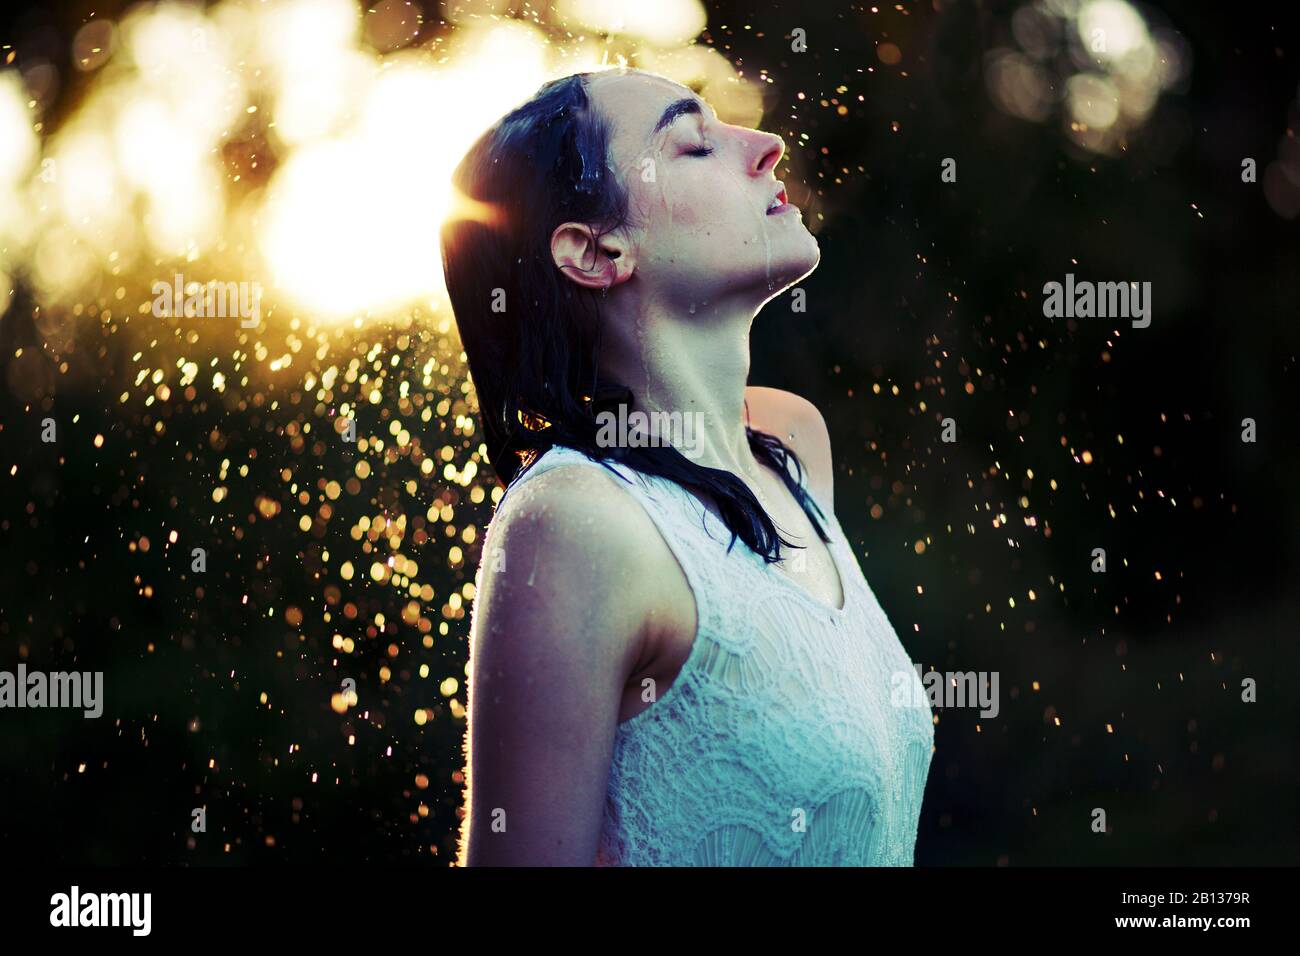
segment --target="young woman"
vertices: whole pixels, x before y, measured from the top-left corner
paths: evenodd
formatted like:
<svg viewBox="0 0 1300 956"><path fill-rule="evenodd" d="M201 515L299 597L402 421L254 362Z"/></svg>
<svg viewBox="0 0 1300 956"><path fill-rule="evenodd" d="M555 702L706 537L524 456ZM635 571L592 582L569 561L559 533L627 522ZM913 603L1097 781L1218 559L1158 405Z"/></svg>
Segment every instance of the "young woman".
<svg viewBox="0 0 1300 956"><path fill-rule="evenodd" d="M681 85L638 70L614 70L554 80L482 136L456 170L462 211L442 229L446 281L478 397L489 458L507 488L486 534L471 629L466 809L458 862L467 865L910 865L932 746L931 711L914 703L920 680L862 574L833 512L831 448L824 420L810 403L787 392L747 386L750 326L760 307L815 269L820 250L774 173L785 148L777 135L722 123L710 106ZM653 430L634 411L694 427Z"/></svg>

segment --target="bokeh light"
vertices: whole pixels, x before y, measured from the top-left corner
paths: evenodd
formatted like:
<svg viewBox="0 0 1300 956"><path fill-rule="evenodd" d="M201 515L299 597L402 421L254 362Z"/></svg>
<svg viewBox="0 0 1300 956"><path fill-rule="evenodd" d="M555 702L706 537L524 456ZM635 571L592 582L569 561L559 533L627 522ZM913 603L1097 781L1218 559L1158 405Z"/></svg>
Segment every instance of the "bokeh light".
<svg viewBox="0 0 1300 956"><path fill-rule="evenodd" d="M999 47L988 52L984 76L991 99L1007 114L1037 123L1059 116L1068 139L1089 153L1116 154L1126 146L1127 138L1142 127L1162 93L1180 88L1191 69L1189 46L1173 28L1151 28L1138 10L1126 0L1042 0L1017 8L1010 21L1017 48Z"/></svg>

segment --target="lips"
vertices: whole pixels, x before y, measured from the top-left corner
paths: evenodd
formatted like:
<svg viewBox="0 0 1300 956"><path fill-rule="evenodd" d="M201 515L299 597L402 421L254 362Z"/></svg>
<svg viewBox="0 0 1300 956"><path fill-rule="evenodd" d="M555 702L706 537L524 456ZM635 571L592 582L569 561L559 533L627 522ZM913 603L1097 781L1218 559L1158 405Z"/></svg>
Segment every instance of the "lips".
<svg viewBox="0 0 1300 956"><path fill-rule="evenodd" d="M783 184L778 183L776 192L769 202L766 211L766 215L775 215L793 208L787 201L787 195Z"/></svg>

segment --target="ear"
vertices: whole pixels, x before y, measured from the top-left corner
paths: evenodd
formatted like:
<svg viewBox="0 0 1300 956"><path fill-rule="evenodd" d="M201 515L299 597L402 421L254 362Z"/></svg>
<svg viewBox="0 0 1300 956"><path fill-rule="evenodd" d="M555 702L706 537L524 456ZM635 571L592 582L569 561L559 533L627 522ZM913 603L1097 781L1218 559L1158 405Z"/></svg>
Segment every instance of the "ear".
<svg viewBox="0 0 1300 956"><path fill-rule="evenodd" d="M584 223L566 222L555 228L551 238L551 251L553 260L564 275L581 286L592 289L609 288L630 278L633 271L632 252L623 237L617 233L608 233L597 238L592 228Z"/></svg>

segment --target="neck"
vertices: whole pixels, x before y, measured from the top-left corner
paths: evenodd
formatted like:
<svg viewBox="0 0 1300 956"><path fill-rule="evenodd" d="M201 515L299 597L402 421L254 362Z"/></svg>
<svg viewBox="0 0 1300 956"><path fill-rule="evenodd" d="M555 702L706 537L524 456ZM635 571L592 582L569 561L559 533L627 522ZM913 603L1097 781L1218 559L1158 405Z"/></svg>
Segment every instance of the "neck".
<svg viewBox="0 0 1300 956"><path fill-rule="evenodd" d="M678 315L676 309L657 306L642 307L635 317L608 316L602 346L602 368L609 377L632 390L637 411L677 414L691 429L689 450L673 440L696 464L726 470L738 475L755 475L759 467L750 449L745 431L744 399L750 361L749 335L755 310L744 305L718 306L696 307L694 314Z"/></svg>

